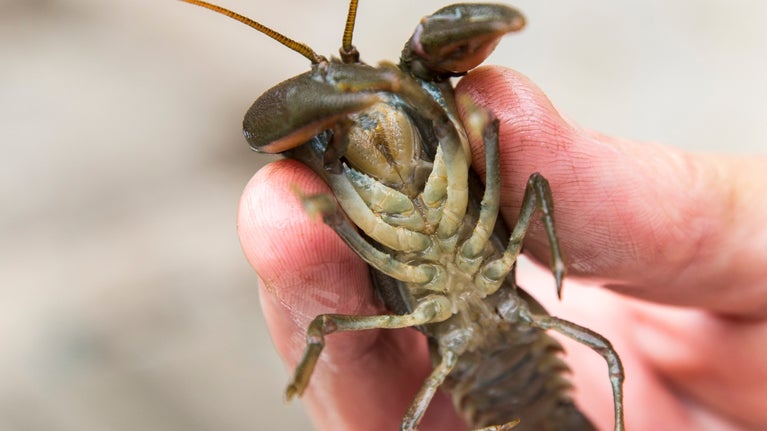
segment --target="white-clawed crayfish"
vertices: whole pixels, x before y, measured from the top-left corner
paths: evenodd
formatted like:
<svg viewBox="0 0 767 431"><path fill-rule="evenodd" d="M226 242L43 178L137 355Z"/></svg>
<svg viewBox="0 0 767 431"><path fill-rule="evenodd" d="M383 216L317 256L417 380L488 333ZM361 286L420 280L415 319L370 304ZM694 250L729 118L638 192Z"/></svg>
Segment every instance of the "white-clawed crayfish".
<svg viewBox="0 0 767 431"><path fill-rule="evenodd" d="M300 395L306 388L324 344L324 337L331 332L384 328L416 327L428 336L435 367L407 411L400 429L415 430L438 386L452 392L455 405L470 426L487 431L518 430L593 430L593 424L572 404L558 343L545 333L552 329L591 347L606 359L614 398L615 430L623 430L622 392L623 370L618 356L606 338L578 325L551 316L514 282L515 263L522 246L522 240L535 212L540 209L551 247L551 266L559 292L565 270L554 228L552 197L548 182L536 172L530 176L518 222L510 231L498 218L500 195L500 164L498 154L498 121L468 100L456 100L450 80L481 64L504 34L523 28L523 15L508 6L491 4L458 4L445 7L422 20L403 50L399 66L383 62L378 68L361 63L351 40L358 1L351 1L339 59L326 60L308 47L231 11L197 0L183 0L218 12L250 25L310 59L312 70L278 84L256 100L244 118L244 134L254 151L283 154L310 166L330 187L334 195L301 196L306 210L319 214L372 269L373 281L382 300L394 314L381 316L319 315L308 327L306 350L287 389L287 398ZM486 155L485 189L470 170L467 130L483 137ZM465 123L458 118L458 104L471 113Z"/></svg>

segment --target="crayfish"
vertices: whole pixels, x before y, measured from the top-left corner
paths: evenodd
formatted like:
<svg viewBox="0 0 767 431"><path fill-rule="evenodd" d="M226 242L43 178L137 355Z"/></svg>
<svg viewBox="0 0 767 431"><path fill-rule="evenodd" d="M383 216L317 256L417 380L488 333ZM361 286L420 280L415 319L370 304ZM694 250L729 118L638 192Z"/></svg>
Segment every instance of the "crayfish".
<svg viewBox="0 0 767 431"><path fill-rule="evenodd" d="M222 13L264 33L311 60L311 70L274 86L254 102L244 118L244 135L254 151L282 154L306 164L328 184L333 194L300 196L305 208L321 217L370 267L374 286L392 315L368 316L327 314L316 317L308 327L306 349L286 391L287 398L301 395L307 387L329 332L414 327L426 334L435 367L403 417L401 430L415 430L438 387L452 393L454 404L469 425L486 431L517 430L590 430L595 428L571 401L559 344L545 332L555 330L594 349L607 361L614 400L615 430L624 430L622 395L623 369L619 358L608 340L590 330L547 314L540 304L514 283L514 269L526 231L534 216L540 211L551 249L551 267L559 293L565 268L555 232L552 194L547 180L535 172L529 178L517 223L509 230L498 217L500 197L499 124L490 112L454 95L451 78L461 76L484 61L504 34L522 29L526 21L516 9L498 4L454 4L423 18L403 49L399 64L383 63L375 67L362 63L351 40L358 1L351 1L339 59L322 57L308 47L239 14L199 0L182 0ZM470 168L467 132L482 137L486 152L484 188ZM458 106L469 112L468 121L459 119Z"/></svg>

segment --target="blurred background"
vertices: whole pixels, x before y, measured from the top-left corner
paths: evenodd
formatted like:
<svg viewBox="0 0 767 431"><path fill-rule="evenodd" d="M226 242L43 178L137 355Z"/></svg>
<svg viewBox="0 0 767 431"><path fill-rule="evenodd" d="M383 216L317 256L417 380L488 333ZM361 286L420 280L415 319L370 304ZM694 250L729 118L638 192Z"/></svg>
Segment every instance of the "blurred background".
<svg viewBox="0 0 767 431"><path fill-rule="evenodd" d="M241 255L235 232L235 211L241 189L260 166L272 159L250 152L240 132L242 115L257 95L281 80L307 70L307 61L254 31L208 11L171 0L0 0L0 403L1 431L180 430L304 430L312 428L299 403L284 406L281 393L288 376L271 345L258 304L256 276ZM521 69L544 89L560 110L584 126L627 138L662 141L684 149L738 154L765 153L767 142L767 1L677 0L540 2L523 0L514 2L528 16L528 29L505 39L489 62ZM226 0L223 4L312 45L319 53L336 54L347 7L345 1L284 1ZM400 1L362 1L355 41L366 61L395 60L420 17L444 5L443 0Z"/></svg>

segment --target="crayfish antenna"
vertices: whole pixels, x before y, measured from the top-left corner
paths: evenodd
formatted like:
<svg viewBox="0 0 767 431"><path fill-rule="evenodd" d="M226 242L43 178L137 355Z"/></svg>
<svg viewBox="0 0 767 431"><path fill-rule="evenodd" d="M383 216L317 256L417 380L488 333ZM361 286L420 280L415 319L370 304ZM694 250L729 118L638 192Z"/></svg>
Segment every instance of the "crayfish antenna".
<svg viewBox="0 0 767 431"><path fill-rule="evenodd" d="M305 44L294 40L252 19L246 17L230 10L201 0L181 0L181 1L205 8L229 17L249 26L266 35L310 60L313 64L317 64L326 61L325 58L317 54L312 48Z"/></svg>
<svg viewBox="0 0 767 431"><path fill-rule="evenodd" d="M358 4L358 0L350 0L348 13L343 35L342 46L339 50L341 58L344 63L355 63L359 62L359 53L352 43L352 39L354 30L355 23Z"/></svg>

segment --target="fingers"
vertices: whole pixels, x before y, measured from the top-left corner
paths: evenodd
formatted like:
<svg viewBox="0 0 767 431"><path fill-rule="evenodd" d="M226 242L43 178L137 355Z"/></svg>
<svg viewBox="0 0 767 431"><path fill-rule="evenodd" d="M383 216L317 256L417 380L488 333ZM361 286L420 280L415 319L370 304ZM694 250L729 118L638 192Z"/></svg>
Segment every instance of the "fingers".
<svg viewBox="0 0 767 431"><path fill-rule="evenodd" d="M282 160L265 167L254 176L243 193L238 214L238 231L246 257L261 277L262 308L275 344L291 374L306 344L305 335L308 324L317 314L332 313L367 315L383 314L384 310L376 301L369 280L368 267L320 220L309 219L292 189L296 188L304 193L328 192L326 186L307 168L294 161ZM396 430L409 402L429 373L430 367L424 338L413 329L391 331L387 330L332 334L326 337L326 345L304 397L318 430ZM453 420L453 425L434 428L450 430L458 424L447 399L441 397L434 402L437 409L448 412L430 420L438 422Z"/></svg>
<svg viewBox="0 0 767 431"><path fill-rule="evenodd" d="M614 289L647 299L680 305L699 305L716 311L741 315L764 313L767 303L767 230L763 228L767 213L767 160L763 158L730 158L696 155L651 143L640 143L615 139L582 129L564 120L541 91L522 75L509 69L481 68L461 79L457 92L470 94L477 103L493 111L501 121L500 133L502 166L502 211L507 220L516 220L526 180L532 172L540 172L550 181L554 197L557 228L570 273L603 278L613 283ZM532 226L525 246L538 260L547 261L548 247L542 227ZM480 142L473 140L474 161L484 160ZM484 164L475 162L475 168L481 172Z"/></svg>

